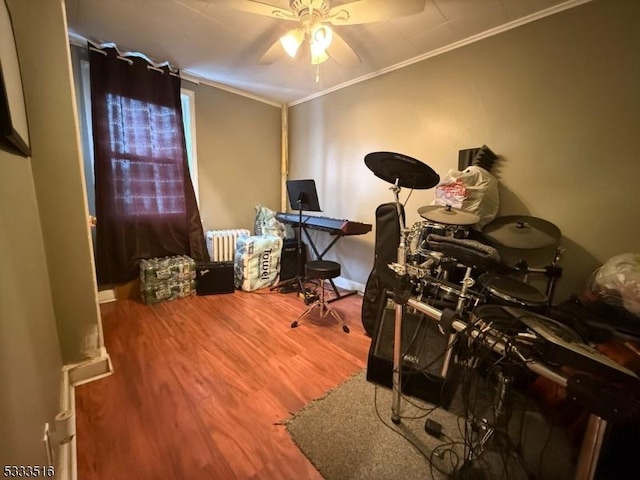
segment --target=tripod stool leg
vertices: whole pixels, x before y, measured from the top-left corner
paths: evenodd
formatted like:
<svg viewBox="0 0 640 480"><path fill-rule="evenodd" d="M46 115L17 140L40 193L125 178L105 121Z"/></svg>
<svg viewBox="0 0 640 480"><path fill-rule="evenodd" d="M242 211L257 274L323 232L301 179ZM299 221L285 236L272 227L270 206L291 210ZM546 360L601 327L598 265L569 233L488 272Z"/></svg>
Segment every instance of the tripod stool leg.
<svg viewBox="0 0 640 480"><path fill-rule="evenodd" d="M298 318L291 323L290 328L295 328L300 325L301 320L309 314L310 314L312 310L320 305L319 302L314 302L314 304L306 309Z"/></svg>
<svg viewBox="0 0 640 480"><path fill-rule="evenodd" d="M330 307L327 307L332 316L336 319L341 326L343 330L345 333L349 333L349 328L345 323L344 321L337 312Z"/></svg>
<svg viewBox="0 0 640 480"><path fill-rule="evenodd" d="M329 313L329 309L328 305L325 301L325 283L324 279L321 279L319 284L320 290L320 296L319 300L321 307L321 318L325 318L328 313Z"/></svg>

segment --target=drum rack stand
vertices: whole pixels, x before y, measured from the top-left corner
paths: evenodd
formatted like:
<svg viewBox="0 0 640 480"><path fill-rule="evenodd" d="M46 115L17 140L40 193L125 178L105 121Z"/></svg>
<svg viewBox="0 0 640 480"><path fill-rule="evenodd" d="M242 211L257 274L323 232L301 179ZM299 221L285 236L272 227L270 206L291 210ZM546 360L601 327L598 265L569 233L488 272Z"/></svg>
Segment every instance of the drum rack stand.
<svg viewBox="0 0 640 480"><path fill-rule="evenodd" d="M483 432L482 436L478 442L474 445L469 447L466 453L464 462L460 469L462 471L469 469L473 470L473 462L483 454L491 441L499 442L502 439L510 449L511 454L517 459L524 460L522 453L513 443L513 441L509 438L508 427L511 415L512 392L514 379L512 375L507 374L502 367L497 366L497 383L495 387L494 398L493 403L489 411L490 418L467 418L467 423L471 428L472 431L478 431ZM522 465L526 464L522 461Z"/></svg>
<svg viewBox="0 0 640 480"><path fill-rule="evenodd" d="M569 381L569 377L566 373L554 370L537 360L523 356L514 346L510 346L503 340L488 336L486 332L458 319L452 311L440 310L410 297L401 300L408 306L422 313L434 321L450 327L458 333L464 332L469 338L480 342L487 348L503 356L514 355L521 360L523 364L528 370L549 380L561 387L567 388ZM590 413L586 432L581 447L576 466L575 480L593 480L596 470L608 425L608 421L595 413ZM394 386L391 418L394 423L400 423L399 411L401 398L398 390L396 399L396 391ZM396 340L402 337L394 337L394 347L400 343ZM507 385L505 384L504 399L508 394ZM396 306L403 307L396 302L401 299L395 296ZM493 431L484 443L494 434ZM499 391L498 398L504 394ZM397 422L393 419L397 414ZM396 371L394 364L394 376Z"/></svg>

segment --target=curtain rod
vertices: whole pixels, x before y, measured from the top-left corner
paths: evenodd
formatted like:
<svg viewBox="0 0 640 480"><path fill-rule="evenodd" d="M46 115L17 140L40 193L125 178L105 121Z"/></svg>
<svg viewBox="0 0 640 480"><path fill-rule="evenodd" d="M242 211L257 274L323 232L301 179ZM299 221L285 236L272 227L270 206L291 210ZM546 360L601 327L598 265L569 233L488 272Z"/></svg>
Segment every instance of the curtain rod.
<svg viewBox="0 0 640 480"><path fill-rule="evenodd" d="M147 65L147 69L157 71L163 74L165 73L165 70L149 65ZM169 74L173 76L180 77L179 75L173 72L169 71Z"/></svg>
<svg viewBox="0 0 640 480"><path fill-rule="evenodd" d="M97 48L93 47L89 47L90 50L95 51L102 54L106 56L109 55L104 50Z"/></svg>
<svg viewBox="0 0 640 480"><path fill-rule="evenodd" d="M106 53L103 48L113 48L117 53L119 59L129 61L131 65L133 61L126 57L138 57L143 59L149 64L149 67L162 72L161 67L167 67L170 74L179 77L178 69L171 66L171 65L168 61L160 63L155 63L147 56L139 52L120 52L115 43L110 43L96 44L88 40L89 49L107 55L107 51Z"/></svg>
<svg viewBox="0 0 640 480"><path fill-rule="evenodd" d="M156 71L164 74L165 70L147 64L147 69ZM90 46L89 49L97 52L103 55L107 56L108 54L104 50ZM127 62L131 65L133 64L133 60L130 59L123 56L117 56L116 58ZM180 75L169 70L170 75L180 78Z"/></svg>

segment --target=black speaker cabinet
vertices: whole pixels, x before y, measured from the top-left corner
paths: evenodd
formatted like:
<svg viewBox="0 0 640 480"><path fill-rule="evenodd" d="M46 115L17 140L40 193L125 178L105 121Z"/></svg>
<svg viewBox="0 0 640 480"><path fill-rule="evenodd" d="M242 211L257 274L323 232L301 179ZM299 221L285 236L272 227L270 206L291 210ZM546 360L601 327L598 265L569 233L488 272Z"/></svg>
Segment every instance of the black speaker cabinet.
<svg viewBox="0 0 640 480"><path fill-rule="evenodd" d="M446 379L441 376L444 356L449 338L440 332L435 322L425 317L409 313L403 311L401 355L403 359L402 374L402 392L447 409L455 393L460 375L460 369L451 362ZM392 303L382 310L382 315L372 340L368 356L367 373L367 381L388 387L392 386L395 310Z"/></svg>
<svg viewBox="0 0 640 480"><path fill-rule="evenodd" d="M294 278L297 274L297 239L291 240L284 240L280 264L280 281L288 280ZM304 265L306 262L306 244L302 243L302 250L301 260L302 262L301 271L304 275Z"/></svg>
<svg viewBox="0 0 640 480"><path fill-rule="evenodd" d="M207 295L227 293L232 293L235 291L234 280L234 271L233 262L206 262L202 263L198 263L196 267L196 291L198 295Z"/></svg>

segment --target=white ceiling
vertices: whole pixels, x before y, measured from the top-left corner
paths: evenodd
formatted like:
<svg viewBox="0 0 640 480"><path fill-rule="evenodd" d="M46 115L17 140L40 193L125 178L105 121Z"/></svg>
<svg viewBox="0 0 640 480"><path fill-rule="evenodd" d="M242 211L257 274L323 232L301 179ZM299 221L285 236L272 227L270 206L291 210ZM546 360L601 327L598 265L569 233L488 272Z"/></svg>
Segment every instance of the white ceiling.
<svg viewBox="0 0 640 480"><path fill-rule="evenodd" d="M332 27L349 43L362 62L348 68L331 59L319 65L319 82L316 84L316 68L301 59L292 59L286 56L269 65L259 64L260 57L280 36L292 27L292 23L226 7L220 0L66 0L69 33L98 43L115 42L121 52L130 51L140 52L156 62L168 61L184 73L279 103L291 103L410 61L422 58L442 49L500 27L511 26L583 3L587 0L426 0L424 10L417 15L360 25L338 26ZM260 0L287 9L289 0ZM335 0L333 6L349 1Z"/></svg>

